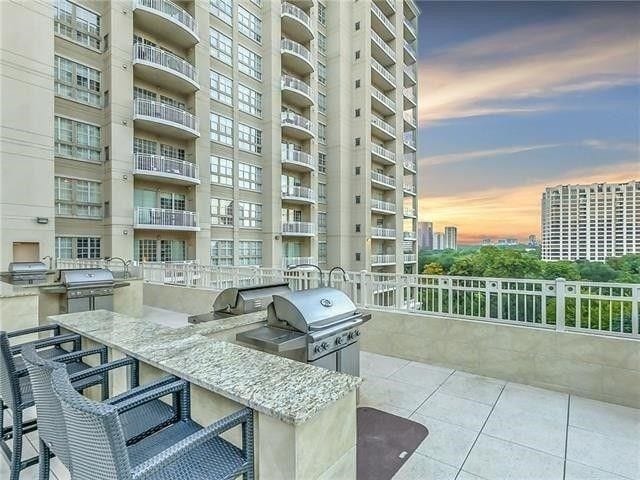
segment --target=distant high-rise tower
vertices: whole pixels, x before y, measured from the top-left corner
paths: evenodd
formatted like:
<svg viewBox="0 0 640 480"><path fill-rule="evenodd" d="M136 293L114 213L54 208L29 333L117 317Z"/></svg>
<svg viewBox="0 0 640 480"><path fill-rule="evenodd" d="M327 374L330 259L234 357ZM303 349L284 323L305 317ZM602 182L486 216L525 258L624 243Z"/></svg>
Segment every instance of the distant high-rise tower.
<svg viewBox="0 0 640 480"><path fill-rule="evenodd" d="M418 248L420 249L433 250L433 222L418 222L417 228L418 238Z"/></svg>
<svg viewBox="0 0 640 480"><path fill-rule="evenodd" d="M615 257L627 254L640 253L640 181L631 181L624 183L602 183L587 185L561 185L547 188L542 196L542 260L572 260L583 259L593 261L603 261L610 257Z"/></svg>
<svg viewBox="0 0 640 480"><path fill-rule="evenodd" d="M446 226L444 229L444 249L450 249L457 250L457 227L453 226Z"/></svg>
<svg viewBox="0 0 640 480"><path fill-rule="evenodd" d="M444 234L441 232L434 232L433 235L433 250L442 250L445 248L444 245Z"/></svg>

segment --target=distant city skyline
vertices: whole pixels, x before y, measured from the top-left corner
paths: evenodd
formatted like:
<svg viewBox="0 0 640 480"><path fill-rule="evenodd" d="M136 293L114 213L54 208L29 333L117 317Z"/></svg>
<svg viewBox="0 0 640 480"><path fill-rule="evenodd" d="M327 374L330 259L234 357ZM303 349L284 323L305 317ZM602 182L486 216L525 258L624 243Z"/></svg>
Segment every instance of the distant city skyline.
<svg viewBox="0 0 640 480"><path fill-rule="evenodd" d="M524 243L532 233L540 237L541 195L546 188L562 184L624 182L640 178L639 103L640 37L637 27L640 16L640 4L622 2L421 2L419 66L420 70L419 219L439 225L458 225L460 244L480 244L484 238L515 238Z"/></svg>

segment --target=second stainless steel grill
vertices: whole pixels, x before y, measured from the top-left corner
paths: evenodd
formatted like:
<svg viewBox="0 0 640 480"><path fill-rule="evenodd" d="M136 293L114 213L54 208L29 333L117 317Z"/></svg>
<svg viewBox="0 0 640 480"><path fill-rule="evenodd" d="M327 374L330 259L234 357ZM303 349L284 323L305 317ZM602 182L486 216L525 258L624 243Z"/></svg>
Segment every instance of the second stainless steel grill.
<svg viewBox="0 0 640 480"><path fill-rule="evenodd" d="M11 283L15 285L27 285L43 283L46 281L46 275L48 270L45 264L41 262L11 262L8 267L8 275Z"/></svg>
<svg viewBox="0 0 640 480"><path fill-rule="evenodd" d="M65 290L64 294L61 300L61 313L70 313L101 309L113 310L113 298L115 281L112 272L106 269L82 269L60 270L60 284Z"/></svg>

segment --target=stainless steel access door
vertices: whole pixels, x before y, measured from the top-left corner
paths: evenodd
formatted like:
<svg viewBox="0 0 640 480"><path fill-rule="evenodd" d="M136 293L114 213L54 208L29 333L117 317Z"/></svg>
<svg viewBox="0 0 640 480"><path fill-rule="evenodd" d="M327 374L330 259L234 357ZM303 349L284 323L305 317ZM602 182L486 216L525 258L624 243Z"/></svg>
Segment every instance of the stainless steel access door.
<svg viewBox="0 0 640 480"><path fill-rule="evenodd" d="M355 376L359 376L359 342L355 342L337 351L337 371Z"/></svg>
<svg viewBox="0 0 640 480"><path fill-rule="evenodd" d="M97 296L93 297L93 305L91 309L94 310L104 309L105 310L113 311L113 295L106 295L102 296Z"/></svg>

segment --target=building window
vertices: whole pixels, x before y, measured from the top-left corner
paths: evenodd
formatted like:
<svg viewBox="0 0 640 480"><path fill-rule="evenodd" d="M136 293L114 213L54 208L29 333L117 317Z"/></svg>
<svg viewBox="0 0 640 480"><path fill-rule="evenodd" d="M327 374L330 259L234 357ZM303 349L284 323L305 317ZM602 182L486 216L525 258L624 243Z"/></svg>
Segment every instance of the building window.
<svg viewBox="0 0 640 480"><path fill-rule="evenodd" d="M238 145L239 149L245 151L252 153L260 154L262 147L262 134L261 130L255 128L244 124L239 124L238 133L239 131Z"/></svg>
<svg viewBox="0 0 640 480"><path fill-rule="evenodd" d="M320 62L318 62L318 82L322 84L326 84L326 79L327 81L326 74L326 65Z"/></svg>
<svg viewBox="0 0 640 480"><path fill-rule="evenodd" d="M318 243L318 261L320 264L327 263L327 242L325 241L321 241L319 242Z"/></svg>
<svg viewBox="0 0 640 480"><path fill-rule="evenodd" d="M160 147L161 154L163 157L185 161L185 150L182 148L178 148L172 145L165 144L161 144Z"/></svg>
<svg viewBox="0 0 640 480"><path fill-rule="evenodd" d="M185 195L181 194L165 192L160 192L160 208L170 210L175 210L184 211L186 206L186 199Z"/></svg>
<svg viewBox="0 0 640 480"><path fill-rule="evenodd" d="M320 183L319 181L318 186L318 202L321 203L326 204L327 202L327 185L324 183Z"/></svg>
<svg viewBox="0 0 640 480"><path fill-rule="evenodd" d="M326 7L323 3L318 3L318 21L321 25L326 26Z"/></svg>
<svg viewBox="0 0 640 480"><path fill-rule="evenodd" d="M215 100L230 105L232 104L233 80L226 76L215 71L211 70L210 73L210 97Z"/></svg>
<svg viewBox="0 0 640 480"><path fill-rule="evenodd" d="M233 241L229 240L211 240L211 264L214 265L225 266L229 266L233 265Z"/></svg>
<svg viewBox="0 0 640 480"><path fill-rule="evenodd" d="M327 141L326 136L326 125L322 123L318 122L318 143L325 145L326 145Z"/></svg>
<svg viewBox="0 0 640 480"><path fill-rule="evenodd" d="M261 42L262 21L258 17L252 14L240 5L238 8L238 28L239 32L251 39L259 43Z"/></svg>
<svg viewBox="0 0 640 480"><path fill-rule="evenodd" d="M211 141L221 143L229 146L233 145L233 119L214 113L210 113L210 137Z"/></svg>
<svg viewBox="0 0 640 480"><path fill-rule="evenodd" d="M318 33L318 50L320 54L325 55L326 55L327 51L327 39L325 35L319 32Z"/></svg>
<svg viewBox="0 0 640 480"><path fill-rule="evenodd" d="M239 110L258 117L262 117L262 94L252 89L241 84L238 84L238 102Z"/></svg>
<svg viewBox="0 0 640 480"><path fill-rule="evenodd" d="M327 213L325 212L318 212L318 233L327 233Z"/></svg>
<svg viewBox="0 0 640 480"><path fill-rule="evenodd" d="M244 163L239 163L239 187L244 189L256 191L262 191L262 168L255 165L248 164Z"/></svg>
<svg viewBox="0 0 640 480"><path fill-rule="evenodd" d="M88 161L99 162L101 153L100 140L100 127L65 118L61 117L55 117L55 154L59 156Z"/></svg>
<svg viewBox="0 0 640 480"><path fill-rule="evenodd" d="M326 175L326 153L320 152L318 152L318 172L321 173L325 173Z"/></svg>
<svg viewBox="0 0 640 480"><path fill-rule="evenodd" d="M238 70L260 81L262 77L262 61L261 56L239 44L238 47Z"/></svg>
<svg viewBox="0 0 640 480"><path fill-rule="evenodd" d="M101 107L101 97L100 93L101 79L101 75L100 71L59 56L55 56L55 89L56 95L67 98L99 108Z"/></svg>
<svg viewBox="0 0 640 480"><path fill-rule="evenodd" d="M239 244L239 253L238 251L239 263L241 265L253 265L258 266L262 265L262 241L240 241Z"/></svg>
<svg viewBox="0 0 640 480"><path fill-rule="evenodd" d="M73 179L62 177L55 177L55 197L56 215L61 216L70 216L86 218L102 218L101 192L101 183L92 181Z"/></svg>
<svg viewBox="0 0 640 480"><path fill-rule="evenodd" d="M230 25L232 24L232 0L210 0L210 10L212 14L226 23Z"/></svg>
<svg viewBox="0 0 640 480"><path fill-rule="evenodd" d="M80 259L94 259L101 258L101 242L99 237L77 237L76 240L76 257Z"/></svg>
<svg viewBox="0 0 640 480"><path fill-rule="evenodd" d="M210 55L215 58L229 65L232 65L232 39L215 29L210 28Z"/></svg>
<svg viewBox="0 0 640 480"><path fill-rule="evenodd" d="M262 224L262 205L246 202L239 202L239 226L247 228L261 228Z"/></svg>
<svg viewBox="0 0 640 480"><path fill-rule="evenodd" d="M182 261L186 260L186 242L183 240L160 240L160 261L164 262L177 261Z"/></svg>
<svg viewBox="0 0 640 480"><path fill-rule="evenodd" d="M135 241L134 248L134 257L139 261L150 262L154 262L158 261L157 250L157 241L153 239L139 239Z"/></svg>
<svg viewBox="0 0 640 480"><path fill-rule="evenodd" d="M211 225L216 226L233 226L233 202L232 200L217 198L211 198Z"/></svg>
<svg viewBox="0 0 640 480"><path fill-rule="evenodd" d="M100 37L100 16L67 0L55 0L54 5L54 28L55 34L66 38L81 45L97 50L101 48Z"/></svg>
<svg viewBox="0 0 640 480"><path fill-rule="evenodd" d="M70 237L56 237L55 242L55 254L56 258L67 259L73 259L73 239Z"/></svg>
<svg viewBox="0 0 640 480"><path fill-rule="evenodd" d="M224 158L217 156L210 156L210 169L211 183L213 183L228 186L233 186L233 161L230 159Z"/></svg>
<svg viewBox="0 0 640 480"><path fill-rule="evenodd" d="M318 109L319 113L324 114L328 113L327 112L327 102L326 95L324 94L319 92L318 95Z"/></svg>

